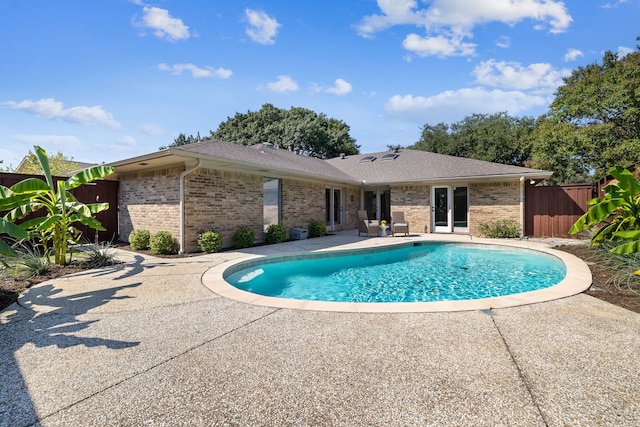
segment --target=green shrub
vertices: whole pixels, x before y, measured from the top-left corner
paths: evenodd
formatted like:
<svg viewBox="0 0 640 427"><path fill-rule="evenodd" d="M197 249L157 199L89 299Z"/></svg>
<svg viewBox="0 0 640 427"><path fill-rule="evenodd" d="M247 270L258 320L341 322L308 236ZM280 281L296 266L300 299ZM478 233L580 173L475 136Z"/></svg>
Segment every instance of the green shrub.
<svg viewBox="0 0 640 427"><path fill-rule="evenodd" d="M137 250L144 250L149 248L150 244L150 231L143 229L137 229L139 230L134 230L130 233L129 238L129 242L132 249Z"/></svg>
<svg viewBox="0 0 640 427"><path fill-rule="evenodd" d="M283 243L286 239L286 229L283 225L277 224L271 224L267 229L265 235L265 239L266 243L271 244Z"/></svg>
<svg viewBox="0 0 640 427"><path fill-rule="evenodd" d="M492 221L485 223L481 223L479 226L479 231L484 235L491 238L520 238L520 225L516 220L503 219L501 220Z"/></svg>
<svg viewBox="0 0 640 427"><path fill-rule="evenodd" d="M110 265L117 264L118 262L115 257L115 249L110 242L101 242L103 243L90 244L85 247L84 252L86 258L81 263L82 268L92 269Z"/></svg>
<svg viewBox="0 0 640 427"><path fill-rule="evenodd" d="M233 244L235 248L246 248L252 246L255 240L255 234L252 228L245 226L243 226L234 234L233 239Z"/></svg>
<svg viewBox="0 0 640 427"><path fill-rule="evenodd" d="M19 277L27 277L26 278L45 275L51 271L51 264L48 256L44 256L39 245L28 242L25 242L14 245L14 249L19 253L18 257L12 259L18 268L16 270L16 276Z"/></svg>
<svg viewBox="0 0 640 427"><path fill-rule="evenodd" d="M197 242L200 249L204 252L208 253L212 253L219 252L222 248L222 238L220 234L216 231L212 229L208 229L203 231L198 235Z"/></svg>
<svg viewBox="0 0 640 427"><path fill-rule="evenodd" d="M314 221L310 224L308 232L309 232L309 237L312 237L311 238L324 236L326 233L326 223L327 222L318 220L319 221Z"/></svg>
<svg viewBox="0 0 640 427"><path fill-rule="evenodd" d="M153 234L150 238L149 246L152 254L167 255L175 253L175 243L172 236L170 232L166 231L160 231Z"/></svg>

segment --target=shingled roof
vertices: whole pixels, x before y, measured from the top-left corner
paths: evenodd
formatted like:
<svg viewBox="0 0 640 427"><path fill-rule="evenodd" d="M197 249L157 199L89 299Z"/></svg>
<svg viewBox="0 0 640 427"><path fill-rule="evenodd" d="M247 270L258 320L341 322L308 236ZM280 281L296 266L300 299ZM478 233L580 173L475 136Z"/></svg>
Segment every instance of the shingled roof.
<svg viewBox="0 0 640 427"><path fill-rule="evenodd" d="M317 158L297 154L291 151L275 147L269 144L259 144L251 146L247 146L216 140L208 140L197 143L171 148L170 151L179 154L191 153L206 158L227 160L248 166L252 165L262 169L300 174L311 177L349 182L354 180L349 174L338 168L329 165L323 160Z"/></svg>
<svg viewBox="0 0 640 427"><path fill-rule="evenodd" d="M449 181L454 180L474 180L524 177L530 179L541 179L551 176L552 172L452 156L423 151L407 149L402 149L395 151L390 151L333 158L325 161L350 175L360 182L372 184Z"/></svg>
<svg viewBox="0 0 640 427"><path fill-rule="evenodd" d="M190 159L200 159L222 169L250 172L259 171L267 176L293 176L321 180L354 184L377 185L398 183L437 182L460 180L476 181L486 179L496 179L524 177L528 179L542 179L550 176L551 172L408 149L340 157L326 160L300 155L285 149L280 149L267 144L248 146L217 140L205 140L197 143L168 148L154 153L109 164L124 172L128 172L146 167L156 167Z"/></svg>

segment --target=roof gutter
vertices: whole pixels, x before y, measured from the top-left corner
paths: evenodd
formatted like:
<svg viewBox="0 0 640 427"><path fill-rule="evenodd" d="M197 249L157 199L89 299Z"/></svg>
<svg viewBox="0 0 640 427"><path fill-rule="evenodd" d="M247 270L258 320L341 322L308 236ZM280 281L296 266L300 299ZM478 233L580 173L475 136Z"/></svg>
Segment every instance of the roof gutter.
<svg viewBox="0 0 640 427"><path fill-rule="evenodd" d="M185 158L197 159L203 161L203 167L213 167L220 170L239 171L234 167L239 167L240 172L257 175L263 175L276 178L290 178L316 182L320 181L325 182L337 183L347 185L359 186L360 181L358 181L354 178L347 175L341 178L312 174L308 172L271 167L254 163L241 161L222 157L217 157L205 154L188 152L177 149L171 149L171 154Z"/></svg>
<svg viewBox="0 0 640 427"><path fill-rule="evenodd" d="M179 182L180 186L179 190L180 204L180 222L179 226L180 232L180 245L179 254L183 254L185 246L185 200L184 189L185 177L196 170L201 167L201 161L198 157L196 165L186 170L181 173Z"/></svg>
<svg viewBox="0 0 640 427"><path fill-rule="evenodd" d="M553 172L546 172L529 172L517 174L491 175L466 176L460 177L441 177L419 180L418 179L405 181L374 181L366 180L366 186L395 185L413 185L417 184L432 185L443 183L468 182L482 182L489 181L512 180L518 180L522 178L539 181L547 178L551 176Z"/></svg>

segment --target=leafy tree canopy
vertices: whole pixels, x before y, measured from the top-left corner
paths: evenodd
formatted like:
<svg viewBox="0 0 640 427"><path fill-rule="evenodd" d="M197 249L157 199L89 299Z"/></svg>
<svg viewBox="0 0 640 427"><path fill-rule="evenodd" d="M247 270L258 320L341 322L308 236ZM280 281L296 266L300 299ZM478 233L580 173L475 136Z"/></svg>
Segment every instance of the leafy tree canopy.
<svg viewBox="0 0 640 427"><path fill-rule="evenodd" d="M350 127L340 120L330 118L301 107L293 107L288 110L277 108L270 104L264 104L260 110L256 112L238 113L221 123L216 131L211 133L212 138L245 145L251 145L268 142L285 149L298 150L307 155L322 158L338 157L340 153L351 154L359 154L359 146L349 134Z"/></svg>
<svg viewBox="0 0 640 427"><path fill-rule="evenodd" d="M534 119L529 117L517 118L509 116L506 112L492 114L475 114L465 117L462 121L449 125L442 122L434 126L427 124L423 126L420 140L410 148L438 153L512 165L523 166L528 159L531 151L530 135L534 125Z"/></svg>
<svg viewBox="0 0 640 427"><path fill-rule="evenodd" d="M207 138L202 138L198 132L196 136L190 135L188 136L181 132L178 137L174 139L173 143L167 146L162 146L158 148L161 150L172 147L177 147L194 143L202 141Z"/></svg>
<svg viewBox="0 0 640 427"><path fill-rule="evenodd" d="M68 176L70 172L78 170L80 168L78 163L73 160L73 157L68 157L59 151L54 155L47 156L51 175ZM14 171L15 173L34 174L42 174L42 169L39 160L36 154L29 150L28 154Z"/></svg>
<svg viewBox="0 0 640 427"><path fill-rule="evenodd" d="M349 134L350 127L341 120L333 119L301 107L293 107L288 110L281 109L269 104L264 104L258 112L237 113L220 124L216 131L210 131L209 138L201 137L199 133L195 136L181 133L172 144L160 148L176 147L202 141L211 138L244 145L251 145L263 143L271 143L281 148L292 150L299 150L306 155L322 158L331 158L342 154L359 154L359 146Z"/></svg>
<svg viewBox="0 0 640 427"><path fill-rule="evenodd" d="M534 139L531 166L554 170L557 182L571 183L598 179L606 174L611 167L618 165L626 166L640 161L640 52L631 53L621 58L617 53L606 52L601 64L595 63L577 69L564 79L547 114L539 119L533 137Z"/></svg>

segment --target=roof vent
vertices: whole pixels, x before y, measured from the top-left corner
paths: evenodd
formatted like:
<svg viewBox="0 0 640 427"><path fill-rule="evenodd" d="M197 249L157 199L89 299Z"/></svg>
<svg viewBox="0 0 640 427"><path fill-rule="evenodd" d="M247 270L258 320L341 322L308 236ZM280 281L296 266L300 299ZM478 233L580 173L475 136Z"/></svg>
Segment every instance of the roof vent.
<svg viewBox="0 0 640 427"><path fill-rule="evenodd" d="M263 142L262 145L267 148L274 148L274 144L267 142Z"/></svg>
<svg viewBox="0 0 640 427"><path fill-rule="evenodd" d="M345 159L346 155L345 153L340 153L340 157L341 159Z"/></svg>
<svg viewBox="0 0 640 427"><path fill-rule="evenodd" d="M376 158L375 156L368 156L361 158L359 161L359 163L369 163L373 162Z"/></svg>

